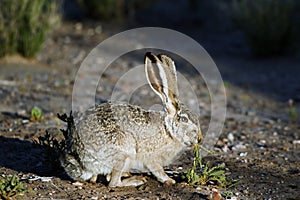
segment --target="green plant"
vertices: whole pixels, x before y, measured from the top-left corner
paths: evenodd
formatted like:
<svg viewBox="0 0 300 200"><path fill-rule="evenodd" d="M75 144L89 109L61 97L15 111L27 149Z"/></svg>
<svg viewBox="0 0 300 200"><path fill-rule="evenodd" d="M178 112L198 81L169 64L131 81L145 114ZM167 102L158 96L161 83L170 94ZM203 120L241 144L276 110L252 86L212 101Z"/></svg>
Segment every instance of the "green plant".
<svg viewBox="0 0 300 200"><path fill-rule="evenodd" d="M32 107L30 118L31 121L41 121L42 117L42 110L40 108L36 107L34 107L33 109Z"/></svg>
<svg viewBox="0 0 300 200"><path fill-rule="evenodd" d="M137 10L143 9L146 7L150 5L155 1L151 0L146 0L142 1L138 0L132 0L128 1L124 0L100 0L102 1L94 0L77 0L80 6L84 8L91 17L98 19L105 20L109 20L116 19L118 20L123 19L128 16L133 18L136 11Z"/></svg>
<svg viewBox="0 0 300 200"><path fill-rule="evenodd" d="M1 179L0 180L0 195L1 199L8 200L9 200L21 194L23 194L27 192L30 192L30 190L26 190L24 189L22 184L18 177L15 176L17 175L13 175L13 176L9 178L10 177L5 177Z"/></svg>
<svg viewBox="0 0 300 200"><path fill-rule="evenodd" d="M18 53L26 57L32 57L40 50L41 46L45 39L47 33L58 23L60 18L57 12L58 6L57 0L1 0L0 13L0 57L10 54Z"/></svg>
<svg viewBox="0 0 300 200"><path fill-rule="evenodd" d="M222 196L227 197L225 198L229 197L233 197L234 193L233 195L233 192L229 191L224 191L223 193L222 191Z"/></svg>
<svg viewBox="0 0 300 200"><path fill-rule="evenodd" d="M298 37L300 33L300 25L298 13L299 11L299 3L295 0L233 0L233 20L236 26L242 30L245 34L249 44L254 54L258 56L270 56L277 55L289 52L296 51L298 46L297 42L299 42Z"/></svg>
<svg viewBox="0 0 300 200"><path fill-rule="evenodd" d="M182 178L187 181L188 184L192 186L196 185L203 186L213 185L217 187L226 188L232 187L234 183L233 182L226 179L225 170L224 166L216 166L210 167L208 161L205 165L202 163L202 159L199 151L202 147L198 145L195 145L193 150L194 156L193 166L185 172L183 173Z"/></svg>

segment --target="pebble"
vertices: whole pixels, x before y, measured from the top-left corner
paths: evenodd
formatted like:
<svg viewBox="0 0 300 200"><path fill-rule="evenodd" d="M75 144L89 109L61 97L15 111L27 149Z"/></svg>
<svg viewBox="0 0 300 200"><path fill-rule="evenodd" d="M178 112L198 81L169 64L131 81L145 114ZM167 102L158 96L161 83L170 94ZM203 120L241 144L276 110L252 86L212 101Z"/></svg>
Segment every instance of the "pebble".
<svg viewBox="0 0 300 200"><path fill-rule="evenodd" d="M254 117L254 119L252 121L253 124L255 125L259 123L259 118L258 117Z"/></svg>
<svg viewBox="0 0 300 200"><path fill-rule="evenodd" d="M261 145L262 144L266 144L266 140L260 140Z"/></svg>
<svg viewBox="0 0 300 200"><path fill-rule="evenodd" d="M247 147L243 144L237 144L233 146L232 149L234 151L238 151L247 149Z"/></svg>
<svg viewBox="0 0 300 200"><path fill-rule="evenodd" d="M72 185L78 186L82 186L84 184L78 181L75 182L73 182Z"/></svg>
<svg viewBox="0 0 300 200"><path fill-rule="evenodd" d="M226 153L228 150L229 149L227 145L224 145L224 148L223 146L222 151Z"/></svg>
<svg viewBox="0 0 300 200"><path fill-rule="evenodd" d="M67 44L71 43L71 40L69 36L66 36L64 39L64 43Z"/></svg>
<svg viewBox="0 0 300 200"><path fill-rule="evenodd" d="M293 144L300 144L300 140L295 140L294 139Z"/></svg>
<svg viewBox="0 0 300 200"><path fill-rule="evenodd" d="M254 111L249 110L248 112L247 110L245 114L248 116L255 116L256 114L256 112Z"/></svg>
<svg viewBox="0 0 300 200"><path fill-rule="evenodd" d="M31 177L27 180L30 181L35 181L39 180L43 182L48 182L52 181L53 177L47 177L33 176L35 177Z"/></svg>
<svg viewBox="0 0 300 200"><path fill-rule="evenodd" d="M247 152L243 152L239 154L240 157L244 157L247 156Z"/></svg>
<svg viewBox="0 0 300 200"><path fill-rule="evenodd" d="M81 31L83 27L82 23L76 23L75 26L75 30L77 31Z"/></svg>
<svg viewBox="0 0 300 200"><path fill-rule="evenodd" d="M234 140L234 135L231 133L229 133L227 137L229 141L233 142Z"/></svg>
<svg viewBox="0 0 300 200"><path fill-rule="evenodd" d="M220 140L218 140L216 144L218 146L223 146L223 142Z"/></svg>
<svg viewBox="0 0 300 200"><path fill-rule="evenodd" d="M249 194L248 190L243 190L243 192L242 190L243 194L247 195L248 194Z"/></svg>
<svg viewBox="0 0 300 200"><path fill-rule="evenodd" d="M26 110L18 110L17 113L17 115L21 116L25 116L27 114Z"/></svg>
<svg viewBox="0 0 300 200"><path fill-rule="evenodd" d="M96 35L97 34L101 34L102 32L102 26L100 25L96 27L95 30Z"/></svg>

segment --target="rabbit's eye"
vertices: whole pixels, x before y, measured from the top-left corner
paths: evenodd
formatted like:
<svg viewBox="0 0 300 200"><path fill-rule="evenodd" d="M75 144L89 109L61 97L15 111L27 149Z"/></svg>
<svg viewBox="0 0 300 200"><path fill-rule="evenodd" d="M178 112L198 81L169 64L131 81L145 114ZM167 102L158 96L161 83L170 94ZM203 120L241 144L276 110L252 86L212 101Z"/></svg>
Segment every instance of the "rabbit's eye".
<svg viewBox="0 0 300 200"><path fill-rule="evenodd" d="M185 115L178 115L179 121L182 122L187 123L189 121L187 116Z"/></svg>

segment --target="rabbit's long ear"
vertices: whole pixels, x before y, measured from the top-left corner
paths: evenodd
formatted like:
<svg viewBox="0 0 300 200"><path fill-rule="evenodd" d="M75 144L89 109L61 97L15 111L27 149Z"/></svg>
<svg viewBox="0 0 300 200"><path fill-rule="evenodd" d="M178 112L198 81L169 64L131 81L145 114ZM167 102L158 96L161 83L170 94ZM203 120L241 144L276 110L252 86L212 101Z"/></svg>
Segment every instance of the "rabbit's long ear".
<svg viewBox="0 0 300 200"><path fill-rule="evenodd" d="M162 54L157 56L149 52L145 56L145 66L146 76L149 84L155 93L159 95L163 102L167 112L169 115L174 116L178 109L178 91L176 71L175 65L172 59L167 56Z"/></svg>

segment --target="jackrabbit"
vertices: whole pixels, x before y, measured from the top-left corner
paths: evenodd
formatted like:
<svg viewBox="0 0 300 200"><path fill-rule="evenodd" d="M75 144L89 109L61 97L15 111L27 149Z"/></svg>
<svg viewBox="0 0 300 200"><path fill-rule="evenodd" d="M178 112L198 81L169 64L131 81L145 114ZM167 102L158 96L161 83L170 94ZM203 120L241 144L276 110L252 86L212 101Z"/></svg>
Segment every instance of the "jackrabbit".
<svg viewBox="0 0 300 200"><path fill-rule="evenodd" d="M124 179L120 179L130 172L150 172L161 182L167 184L174 184L175 180L171 179L164 171L162 167L171 164L175 157L187 147L193 144L201 142L203 138L199 124L198 117L191 112L179 99L176 70L174 62L167 56L162 54L157 56L149 52L145 56L145 70L148 83L154 92L161 98L164 108L164 112L145 110L138 106L126 104L108 102L94 107L86 111L81 118L75 125L75 130L66 140L68 144L66 149L60 157L60 161L66 172L72 179L82 181L89 180L96 183L97 175L106 175L110 187L135 186L139 186L146 182L145 178L138 176L134 176Z"/></svg>

